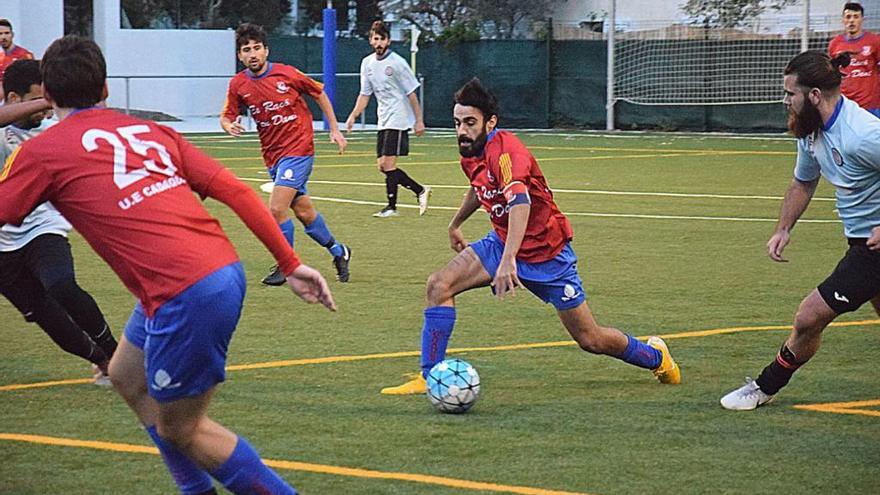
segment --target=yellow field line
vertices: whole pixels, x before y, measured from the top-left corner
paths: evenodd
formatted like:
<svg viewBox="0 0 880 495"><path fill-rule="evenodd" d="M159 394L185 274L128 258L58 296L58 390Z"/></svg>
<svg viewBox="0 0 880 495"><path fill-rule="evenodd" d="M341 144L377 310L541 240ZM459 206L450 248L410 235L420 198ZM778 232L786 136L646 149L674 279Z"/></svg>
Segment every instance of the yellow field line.
<svg viewBox="0 0 880 495"><path fill-rule="evenodd" d="M3 386L0 386L0 391L11 391L36 388L43 388L56 386L71 385L86 384L93 383L95 379L87 378L81 379L70 379L49 381L25 384L15 384Z"/></svg>
<svg viewBox="0 0 880 495"><path fill-rule="evenodd" d="M522 495L591 495L586 493L552 490L538 488L482 482L437 476L398 472L390 472L292 461L264 459L265 464L271 467L280 469L359 478L405 481L456 488ZM0 433L0 440L13 441L53 446L72 447L116 452L158 455L158 450L154 447L124 443L79 440L66 438L24 434Z"/></svg>
<svg viewBox="0 0 880 495"><path fill-rule="evenodd" d="M880 417L880 411L860 408L865 407L875 407L880 406L880 400L866 400L862 401L842 402L797 405L793 406L796 409L820 412L842 414L852 414L876 417Z"/></svg>
<svg viewBox="0 0 880 495"><path fill-rule="evenodd" d="M416 357L420 355L420 351L402 351L400 352L367 354L363 355L346 355L288 360L284 360L227 366L226 371L236 371L320 364L326 364L406 357ZM791 329L790 325L771 325L767 326L751 326L731 327L663 334L658 335L665 339L672 339L702 337L751 331L786 330ZM447 351L448 354L475 352L494 352L572 346L576 344L573 340L480 347L452 348ZM73 379L23 384L15 384L0 386L0 391L9 391L65 385L91 383L91 379ZM850 327L880 324L880 319L845 322L832 322L829 327ZM638 339L646 340L648 336L643 336Z"/></svg>

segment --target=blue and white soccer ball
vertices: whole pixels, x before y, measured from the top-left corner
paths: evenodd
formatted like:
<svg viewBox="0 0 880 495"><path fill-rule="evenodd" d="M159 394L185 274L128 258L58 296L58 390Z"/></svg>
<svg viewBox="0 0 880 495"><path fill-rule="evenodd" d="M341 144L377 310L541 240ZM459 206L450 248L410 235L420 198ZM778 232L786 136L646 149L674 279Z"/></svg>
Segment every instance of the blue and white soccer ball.
<svg viewBox="0 0 880 495"><path fill-rule="evenodd" d="M480 391L480 378L476 370L468 363L460 359L455 358L442 361L436 364L429 372L427 378L427 394L434 407L441 412L457 414L464 413L472 407L476 400Z"/></svg>

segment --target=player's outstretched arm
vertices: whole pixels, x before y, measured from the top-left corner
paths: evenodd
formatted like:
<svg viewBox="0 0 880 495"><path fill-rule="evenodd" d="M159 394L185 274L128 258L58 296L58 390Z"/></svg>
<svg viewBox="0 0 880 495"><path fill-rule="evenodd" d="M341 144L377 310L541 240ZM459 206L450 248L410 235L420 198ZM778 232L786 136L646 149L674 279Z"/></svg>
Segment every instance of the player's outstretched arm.
<svg viewBox="0 0 880 495"><path fill-rule="evenodd" d="M320 95L315 100L325 116L330 127L330 141L336 143L339 148L339 153L343 154L347 145L346 139L340 131L333 107L326 93L322 91Z"/></svg>
<svg viewBox="0 0 880 495"><path fill-rule="evenodd" d="M496 296L502 299L508 294L515 295L515 288L522 288L523 286L517 275L516 258L526 232L530 210L530 203L511 204L508 217L507 237L505 241L505 246L499 265L492 283Z"/></svg>
<svg viewBox="0 0 880 495"><path fill-rule="evenodd" d="M43 98L39 98L33 100L16 103L8 103L0 107L0 127L3 127L25 118L35 113L53 108L51 104Z"/></svg>
<svg viewBox="0 0 880 495"><path fill-rule="evenodd" d="M416 136L420 136L424 134L425 130L425 126L422 113L420 104L417 96L415 91L408 95L408 99L414 113L416 120L413 127L413 131Z"/></svg>
<svg viewBox="0 0 880 495"><path fill-rule="evenodd" d="M778 262L787 262L788 260L782 256L783 251L789 242L790 238L790 232L809 204L818 184L818 179L806 183L795 178L791 183L785 195L780 212L776 230L767 243L768 254L771 259Z"/></svg>
<svg viewBox="0 0 880 495"><path fill-rule="evenodd" d="M311 304L320 303L332 311L336 311L337 308L331 292L327 283L323 276L316 270L308 266L300 264L292 273L286 277L287 282L292 291L305 301Z"/></svg>
<svg viewBox="0 0 880 495"><path fill-rule="evenodd" d="M241 123L241 116L236 117L233 121L225 116L221 116L220 120L221 126L225 132L229 134L234 137L239 137L245 130L244 126Z"/></svg>
<svg viewBox="0 0 880 495"><path fill-rule="evenodd" d="M479 208L480 204L475 192L473 188L469 188L463 199L461 206L452 219L448 227L450 243L450 247L456 252L460 252L467 248L468 244L463 235L460 228L463 223Z"/></svg>
<svg viewBox="0 0 880 495"><path fill-rule="evenodd" d="M346 132L352 132L354 124L356 120L366 108L369 102L370 97L366 95L360 94L357 99L354 107L352 111L346 121Z"/></svg>

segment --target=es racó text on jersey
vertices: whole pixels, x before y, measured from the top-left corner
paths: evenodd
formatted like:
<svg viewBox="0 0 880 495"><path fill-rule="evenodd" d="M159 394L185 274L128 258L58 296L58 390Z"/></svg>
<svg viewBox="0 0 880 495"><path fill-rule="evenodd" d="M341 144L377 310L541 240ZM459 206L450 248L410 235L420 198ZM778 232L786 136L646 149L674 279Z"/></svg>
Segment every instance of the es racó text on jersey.
<svg viewBox="0 0 880 495"><path fill-rule="evenodd" d="M500 218L509 213L510 207L509 205L498 202L496 198L503 197L503 191L497 189L492 189L482 186L476 187L475 185L474 189L478 197L491 204L491 214L496 217Z"/></svg>
<svg viewBox="0 0 880 495"><path fill-rule="evenodd" d="M283 109L292 105L289 99L285 99L280 102L275 102L267 101L262 103L262 105L247 105L254 119L261 128L280 125L296 120L297 116L296 114L285 115L276 113Z"/></svg>

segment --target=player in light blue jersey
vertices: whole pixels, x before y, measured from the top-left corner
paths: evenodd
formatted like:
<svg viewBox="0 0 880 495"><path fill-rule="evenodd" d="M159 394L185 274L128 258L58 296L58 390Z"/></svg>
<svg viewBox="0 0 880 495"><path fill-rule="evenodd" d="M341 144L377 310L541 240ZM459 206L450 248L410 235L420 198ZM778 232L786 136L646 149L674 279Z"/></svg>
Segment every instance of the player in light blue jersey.
<svg viewBox="0 0 880 495"><path fill-rule="evenodd" d="M822 52L809 51L795 56L784 69L784 103L789 111L789 129L798 138L797 159L792 182L785 196L775 232L767 243L769 257L778 262L787 262L782 254L790 239L790 232L809 204L821 175L836 188L837 207L849 248L833 272L801 302L795 317L792 332L773 361L762 372L758 378L721 398L722 407L732 410L751 410L769 402L780 389L786 386L794 372L818 352L823 330L840 314L853 311L870 301L880 315L880 120L840 94L841 68L849 64L849 54L843 54L832 59Z"/></svg>

